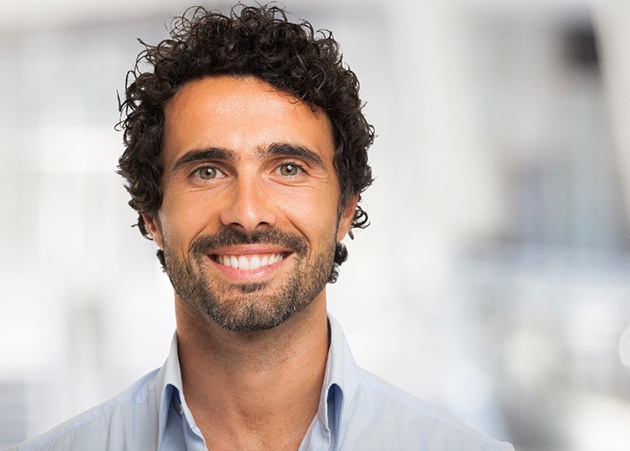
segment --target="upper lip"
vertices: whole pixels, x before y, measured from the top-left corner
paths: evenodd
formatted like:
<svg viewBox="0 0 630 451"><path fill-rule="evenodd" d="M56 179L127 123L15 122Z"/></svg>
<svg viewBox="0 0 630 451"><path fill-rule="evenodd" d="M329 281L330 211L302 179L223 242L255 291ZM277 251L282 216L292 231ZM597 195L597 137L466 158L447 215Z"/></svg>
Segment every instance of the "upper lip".
<svg viewBox="0 0 630 451"><path fill-rule="evenodd" d="M273 254L288 254L293 252L293 251L284 247L266 244L253 244L251 245L245 245L229 246L211 251L208 255L230 255L239 256Z"/></svg>

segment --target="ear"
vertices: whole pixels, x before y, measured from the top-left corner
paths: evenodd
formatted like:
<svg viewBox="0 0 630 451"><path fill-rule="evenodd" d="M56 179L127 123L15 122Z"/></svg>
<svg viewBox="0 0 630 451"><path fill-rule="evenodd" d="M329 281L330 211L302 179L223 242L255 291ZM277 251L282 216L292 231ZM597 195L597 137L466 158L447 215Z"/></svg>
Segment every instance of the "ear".
<svg viewBox="0 0 630 451"><path fill-rule="evenodd" d="M350 231L356 209L358 202L358 195L352 195L347 200L340 217L339 221L339 225L337 233L337 242L341 242Z"/></svg>
<svg viewBox="0 0 630 451"><path fill-rule="evenodd" d="M152 216L145 213L141 213L142 217L145 223L147 229L153 240L157 245L161 249L163 249L163 243L160 220L156 217Z"/></svg>

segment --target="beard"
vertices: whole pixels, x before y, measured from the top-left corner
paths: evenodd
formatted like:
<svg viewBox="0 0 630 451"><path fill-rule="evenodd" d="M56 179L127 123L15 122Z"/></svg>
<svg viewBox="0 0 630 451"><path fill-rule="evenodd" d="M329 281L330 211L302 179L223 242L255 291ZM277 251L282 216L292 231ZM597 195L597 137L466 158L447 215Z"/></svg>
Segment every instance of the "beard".
<svg viewBox="0 0 630 451"><path fill-rule="evenodd" d="M306 239L302 236L286 233L274 228L267 229L248 234L230 227L225 227L218 234L200 237L190 245L189 259L181 258L168 243L167 238L163 236L165 270L170 279L176 293L189 305L223 328L231 331L244 332L264 330L276 327L310 304L313 300L324 288L333 269L336 240L336 232L316 251L310 248ZM292 270L278 286L273 286L275 280L253 283L231 283L218 277L213 278L203 270L212 264L209 256L214 250L228 246L253 244L257 243L279 245L290 250L294 263Z"/></svg>

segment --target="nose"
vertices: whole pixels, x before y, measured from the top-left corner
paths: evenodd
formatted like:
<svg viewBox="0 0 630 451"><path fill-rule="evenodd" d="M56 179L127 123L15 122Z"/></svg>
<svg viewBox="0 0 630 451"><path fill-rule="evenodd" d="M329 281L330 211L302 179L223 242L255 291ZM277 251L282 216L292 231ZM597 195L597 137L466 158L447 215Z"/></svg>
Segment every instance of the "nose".
<svg viewBox="0 0 630 451"><path fill-rule="evenodd" d="M220 214L221 222L226 226L238 227L243 229L243 231L250 233L261 227L270 226L274 226L277 218L277 208L275 208L272 197L265 189L264 182L258 179L254 176L248 176L242 175L237 178L230 189L225 208L222 209Z"/></svg>

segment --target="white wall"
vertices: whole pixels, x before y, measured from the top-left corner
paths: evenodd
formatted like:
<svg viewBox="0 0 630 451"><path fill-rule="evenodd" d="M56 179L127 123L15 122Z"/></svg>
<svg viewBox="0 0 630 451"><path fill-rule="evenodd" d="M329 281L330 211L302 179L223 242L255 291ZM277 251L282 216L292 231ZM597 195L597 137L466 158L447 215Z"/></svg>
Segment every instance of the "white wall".
<svg viewBox="0 0 630 451"><path fill-rule="evenodd" d="M364 197L372 224L349 243L350 255L337 284L330 287L330 309L343 325L360 364L490 434L513 441L518 449L626 449L630 393L619 347L630 320L628 270L627 178L626 96L623 15L616 3L596 3L595 24L604 58L604 79L593 68L577 66L566 57L566 32L588 25L592 12L587 1L325 1L286 1L293 16L333 30L343 46L347 62L359 75L368 118L376 126L378 137L370 155L377 180ZM137 36L153 43L165 36L164 22L185 8L181 1L47 2L32 0L5 3L0 21L0 149L0 288L3 293L0 327L0 445L37 433L111 396L163 362L174 327L171 290L155 259L153 245L128 226L136 220L115 170L122 137L112 129L118 119L116 94L139 49ZM592 445L594 439L610 438L610 444Z"/></svg>

